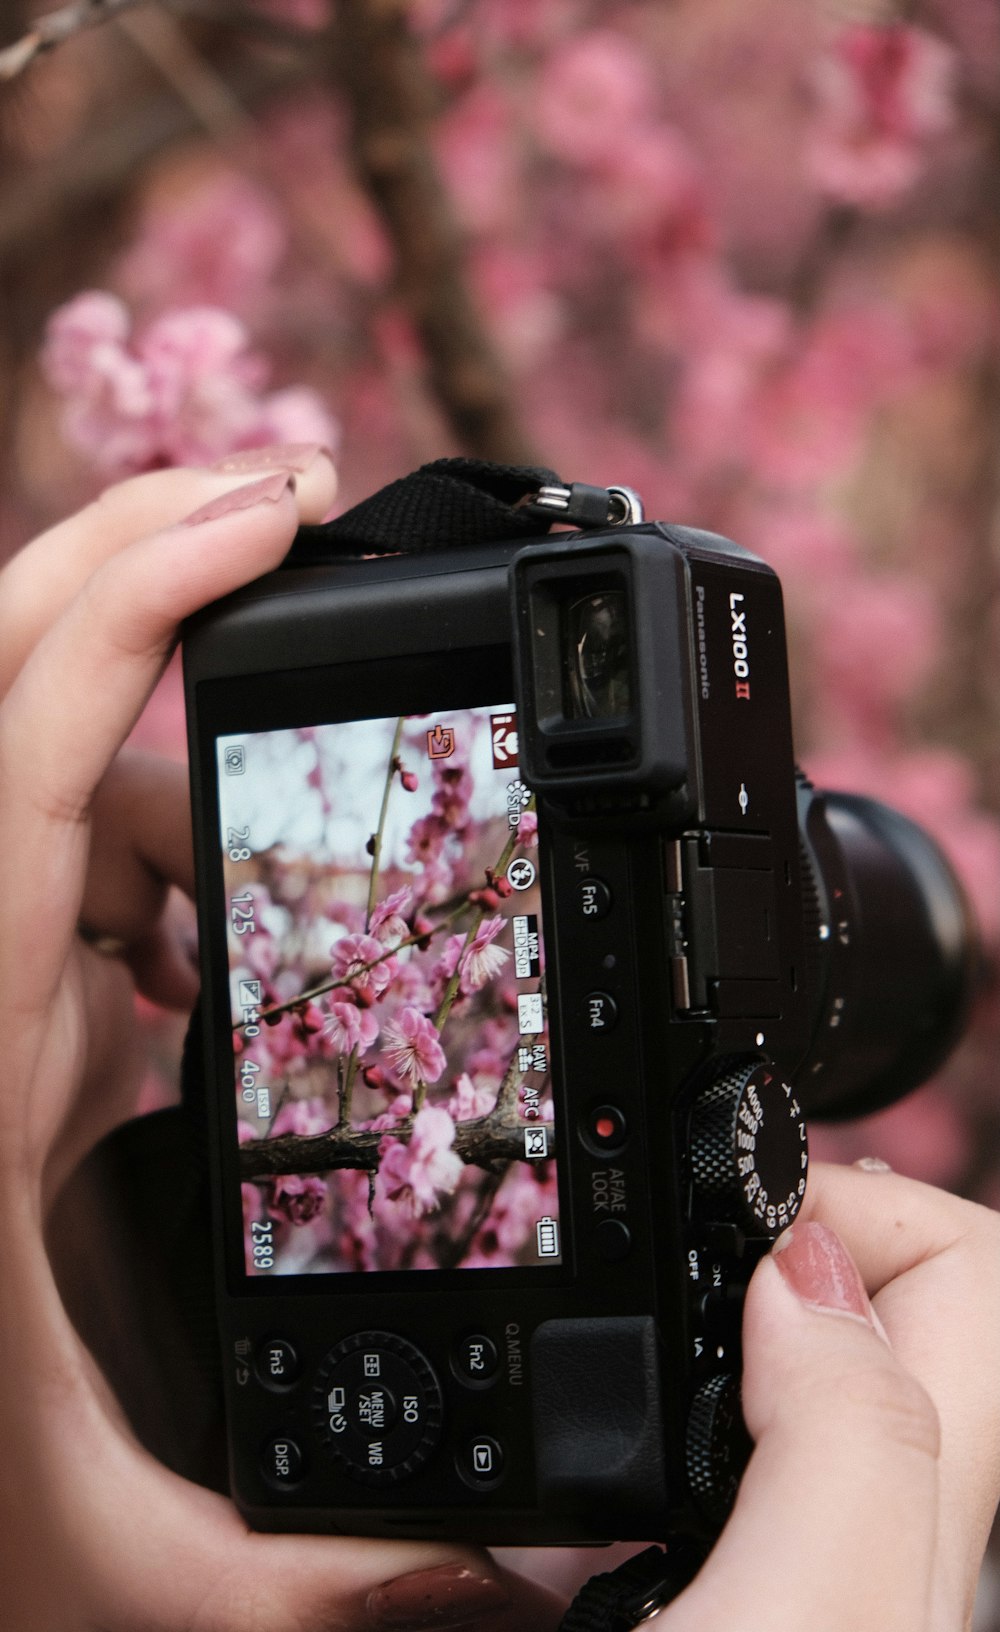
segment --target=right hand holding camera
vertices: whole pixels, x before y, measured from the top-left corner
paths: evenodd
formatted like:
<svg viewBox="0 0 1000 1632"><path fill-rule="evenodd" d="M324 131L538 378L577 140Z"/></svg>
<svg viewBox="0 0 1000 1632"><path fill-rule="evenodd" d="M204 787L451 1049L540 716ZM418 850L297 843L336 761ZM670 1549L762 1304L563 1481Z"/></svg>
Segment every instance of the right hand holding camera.
<svg viewBox="0 0 1000 1632"><path fill-rule="evenodd" d="M731 1516L710 1558L688 1590L648 1624L665 1632L713 1632L752 1625L783 1632L958 1632L971 1626L978 1575L1000 1490L1000 1219L986 1209L867 1164L845 1169L813 1164L805 1207L790 1231L790 1242L760 1265L749 1288L744 1324L743 1408L756 1445Z"/></svg>

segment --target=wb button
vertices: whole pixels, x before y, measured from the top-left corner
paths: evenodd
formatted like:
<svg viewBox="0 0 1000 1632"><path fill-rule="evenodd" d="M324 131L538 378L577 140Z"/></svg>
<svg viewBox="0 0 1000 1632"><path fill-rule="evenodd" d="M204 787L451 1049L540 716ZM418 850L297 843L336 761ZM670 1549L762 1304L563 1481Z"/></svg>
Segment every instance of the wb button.
<svg viewBox="0 0 1000 1632"><path fill-rule="evenodd" d="M458 1471L468 1484L481 1488L488 1488L498 1483L503 1473L504 1457L502 1449L497 1440L487 1435L479 1435L467 1442L458 1456Z"/></svg>

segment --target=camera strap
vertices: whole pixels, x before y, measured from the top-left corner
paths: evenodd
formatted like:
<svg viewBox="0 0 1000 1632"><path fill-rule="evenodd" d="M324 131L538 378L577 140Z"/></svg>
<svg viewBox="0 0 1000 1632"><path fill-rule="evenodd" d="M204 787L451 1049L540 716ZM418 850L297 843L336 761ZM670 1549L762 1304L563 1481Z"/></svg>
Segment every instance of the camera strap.
<svg viewBox="0 0 1000 1632"><path fill-rule="evenodd" d="M500 465L466 458L444 458L386 486L329 523L300 527L283 567L291 569L369 555L408 553L538 536L556 522L582 529L634 524L643 521L642 502L631 488L564 484L552 470L542 467ZM222 1422L221 1371L212 1299L211 1234L204 1077L199 1014L196 1008L188 1033L181 1069L182 1105L124 1125L109 1136L98 1152L118 1207L131 1229L136 1257L170 1283L179 1332L197 1365L200 1382L186 1397L198 1396L199 1445L204 1445L213 1413ZM664 1548L653 1545L613 1570L596 1576L581 1589L562 1620L560 1632L630 1632L667 1604L692 1580L706 1550L684 1537ZM174 1443L150 1443L150 1448L177 1471L204 1482L207 1470L187 1466ZM190 1179L182 1206L178 1206L178 1153ZM218 1466L208 1475L216 1489L224 1485Z"/></svg>
<svg viewBox="0 0 1000 1632"><path fill-rule="evenodd" d="M537 536L557 521L578 528L622 525L642 521L642 502L632 489L620 486L605 488L578 483L565 485L550 468L502 465L460 457L439 459L386 486L330 522L300 528L284 566L326 564L352 556L409 553Z"/></svg>

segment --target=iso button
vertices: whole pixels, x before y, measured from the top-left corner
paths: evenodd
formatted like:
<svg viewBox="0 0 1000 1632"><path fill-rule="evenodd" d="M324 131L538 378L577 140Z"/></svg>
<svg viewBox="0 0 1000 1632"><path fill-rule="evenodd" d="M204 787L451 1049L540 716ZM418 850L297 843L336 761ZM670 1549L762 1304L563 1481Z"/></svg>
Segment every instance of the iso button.
<svg viewBox="0 0 1000 1632"><path fill-rule="evenodd" d="M606 883L598 878L589 876L577 884L577 894L580 916L587 922L596 921L605 917L609 913L612 903L611 891Z"/></svg>

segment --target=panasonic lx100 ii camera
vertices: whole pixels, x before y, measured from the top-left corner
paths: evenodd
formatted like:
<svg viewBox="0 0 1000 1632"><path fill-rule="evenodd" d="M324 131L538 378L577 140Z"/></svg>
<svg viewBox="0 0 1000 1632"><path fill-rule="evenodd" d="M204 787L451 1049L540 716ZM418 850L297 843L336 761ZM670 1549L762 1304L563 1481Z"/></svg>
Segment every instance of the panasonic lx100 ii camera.
<svg viewBox="0 0 1000 1632"><path fill-rule="evenodd" d="M377 558L322 560L323 529L304 529L289 564L192 619L185 641L203 970L204 1060L214 1198L216 1284L233 1496L257 1528L556 1545L714 1533L727 1514L748 1448L739 1408L741 1306L751 1270L800 1208L807 1176L806 1116L856 1114L902 1095L938 1065L961 1028L968 986L969 940L961 896L935 845L914 825L880 803L817 791L795 770L780 582L764 561L719 536L644 520L629 491L553 488L536 499L597 526L413 552L386 535Z"/></svg>

